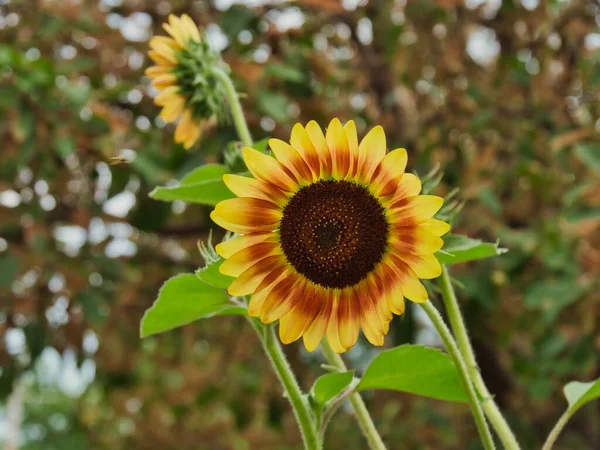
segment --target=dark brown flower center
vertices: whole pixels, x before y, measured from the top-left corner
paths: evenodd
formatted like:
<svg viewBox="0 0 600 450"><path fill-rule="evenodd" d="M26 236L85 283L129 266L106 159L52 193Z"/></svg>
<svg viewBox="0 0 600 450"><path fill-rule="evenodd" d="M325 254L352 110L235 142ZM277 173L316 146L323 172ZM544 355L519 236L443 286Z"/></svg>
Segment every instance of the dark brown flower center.
<svg viewBox="0 0 600 450"><path fill-rule="evenodd" d="M357 284L367 276L381 260L384 254L388 239L388 226L384 209L377 199L364 187L348 181L321 181L300 189L291 199L284 209L280 227L281 245L288 262L300 273L316 284L330 288L342 288Z"/></svg>

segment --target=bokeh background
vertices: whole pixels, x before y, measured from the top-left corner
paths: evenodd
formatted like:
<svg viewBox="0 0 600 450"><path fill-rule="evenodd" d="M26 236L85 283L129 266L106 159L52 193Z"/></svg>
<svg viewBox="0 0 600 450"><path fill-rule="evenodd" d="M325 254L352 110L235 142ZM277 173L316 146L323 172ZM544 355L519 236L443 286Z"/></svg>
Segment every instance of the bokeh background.
<svg viewBox="0 0 600 450"><path fill-rule="evenodd" d="M231 66L254 137L288 137L292 124L315 119L325 126L333 116L357 121L360 134L376 123L385 126L390 146L409 148L409 168L422 174L439 164L445 175L436 192L443 195L458 186L465 205L455 223L455 231L491 241L498 239L511 252L497 258L453 268L454 275L464 286L459 292L484 377L527 450L538 448L566 405L560 389L569 380L589 381L600 376L600 8L597 1L489 0L246 0L0 0L0 441L6 450L169 449L298 449L300 440L292 413L250 327L239 317L215 318L141 341L138 336L139 320L166 278L203 265L196 244L213 227L207 207L152 201L147 195L155 185L172 182L203 162L218 162L220 153L236 135L232 127L209 124L201 142L188 153L172 142L173 128L161 122L144 69L150 64L146 55L149 39L170 13L189 13ZM398 393L376 392L365 397L389 449L479 449L476 432L467 407ZM556 449L600 449L600 405L597 401L575 416ZM409 306L406 316L395 319L385 343L387 347L408 342L439 343L426 324ZM336 415L327 435L326 449L363 449L367 447L347 408ZM319 356L292 344L285 351L306 390L321 372ZM377 351L361 343L346 356L359 371ZM127 162L110 164L115 156Z"/></svg>

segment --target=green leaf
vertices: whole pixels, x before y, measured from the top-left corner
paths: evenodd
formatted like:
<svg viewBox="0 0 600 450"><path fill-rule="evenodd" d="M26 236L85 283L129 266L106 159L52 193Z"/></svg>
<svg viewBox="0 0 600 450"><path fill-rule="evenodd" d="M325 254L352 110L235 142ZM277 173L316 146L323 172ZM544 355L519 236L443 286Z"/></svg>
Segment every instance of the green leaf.
<svg viewBox="0 0 600 450"><path fill-rule="evenodd" d="M180 181L180 185L184 185L197 183L209 181L222 178L223 175L228 173L228 170L226 166L218 164L206 164L195 169L186 174Z"/></svg>
<svg viewBox="0 0 600 450"><path fill-rule="evenodd" d="M225 166L214 164L208 164L193 170L184 177L177 186L168 187L164 186L157 187L150 193L150 197L158 200L169 201L181 200L190 203L196 203L205 205L214 206L221 201L235 197L233 193L227 188L222 179L223 175L229 172Z"/></svg>
<svg viewBox="0 0 600 450"><path fill-rule="evenodd" d="M463 235L449 234L444 237L444 246L441 251L436 253L437 259L442 263L449 265L496 256L506 253L507 249L499 247L498 243L487 243L477 239L473 239Z"/></svg>
<svg viewBox="0 0 600 450"><path fill-rule="evenodd" d="M596 399L600 398L600 377L596 380L591 382L580 382L576 381L568 383L564 388L563 391L569 405L568 410L569 415L573 414L580 408L587 403Z"/></svg>
<svg viewBox="0 0 600 450"><path fill-rule="evenodd" d="M235 278L222 274L219 269L224 260L223 258L219 258L218 260L206 265L206 267L198 269L196 273L196 276L205 283L211 286L216 287L222 289L227 289Z"/></svg>
<svg viewBox="0 0 600 450"><path fill-rule="evenodd" d="M341 394L352 382L354 373L353 371L346 371L348 372L331 373L320 376L315 382L311 390L311 394L318 404L324 405L329 401Z"/></svg>
<svg viewBox="0 0 600 450"><path fill-rule="evenodd" d="M600 144L594 143L581 143L575 147L575 154L580 161L590 167L594 171L600 175Z"/></svg>
<svg viewBox="0 0 600 450"><path fill-rule="evenodd" d="M202 318L207 318L218 315L235 314L246 314L245 309L232 304L224 290L208 285L193 274L181 274L167 280L160 290L158 298L154 303L145 313L142 319L140 333L142 338L176 328Z"/></svg>
<svg viewBox="0 0 600 450"><path fill-rule="evenodd" d="M358 391L373 389L386 389L411 393L436 399L458 402L467 402L467 396L462 386L455 367L450 356L436 349L418 345L403 345L392 349L381 352L369 365L357 388Z"/></svg>

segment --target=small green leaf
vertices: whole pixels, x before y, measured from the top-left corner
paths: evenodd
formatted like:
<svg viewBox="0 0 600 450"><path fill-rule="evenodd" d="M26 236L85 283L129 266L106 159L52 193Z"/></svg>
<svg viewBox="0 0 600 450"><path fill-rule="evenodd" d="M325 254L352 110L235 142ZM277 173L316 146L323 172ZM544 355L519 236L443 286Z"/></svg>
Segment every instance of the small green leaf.
<svg viewBox="0 0 600 450"><path fill-rule="evenodd" d="M590 167L594 171L600 175L600 144L596 143L583 143L575 146L575 154L580 161Z"/></svg>
<svg viewBox="0 0 600 450"><path fill-rule="evenodd" d="M197 277L205 283L211 286L216 287L222 289L227 289L235 278L222 274L219 269L224 260L223 258L219 258L218 260L206 265L206 267L198 269L196 272Z"/></svg>
<svg viewBox="0 0 600 450"><path fill-rule="evenodd" d="M574 414L577 410L587 403L596 399L600 398L600 378L591 382L578 382L576 381L568 383L563 390L564 394L567 399L569 406L568 411L570 415Z"/></svg>
<svg viewBox="0 0 600 450"><path fill-rule="evenodd" d="M314 399L321 405L325 405L327 402L341 394L352 382L354 371L349 371L345 372L324 374L316 380L311 390L311 393Z"/></svg>
<svg viewBox="0 0 600 450"><path fill-rule="evenodd" d="M176 328L202 318L207 318L218 315L235 314L246 314L245 309L232 304L224 290L208 285L193 274L180 274L166 281L159 291L158 299L153 304L145 313L142 319L140 333L142 338Z"/></svg>
<svg viewBox="0 0 600 450"><path fill-rule="evenodd" d="M221 179L223 175L228 173L228 170L226 166L218 164L206 164L195 169L187 173L180 181L180 185L185 185L209 181L216 179Z"/></svg>
<svg viewBox="0 0 600 450"><path fill-rule="evenodd" d="M358 391L373 389L386 389L411 393L423 396L442 400L458 402L467 402L467 398L459 378L454 364L450 356L436 349L418 345L404 345L381 352L370 364L357 388Z"/></svg>
<svg viewBox="0 0 600 450"><path fill-rule="evenodd" d="M473 239L463 235L449 234L444 237L444 246L441 251L436 253L437 259L442 263L449 265L496 256L506 253L507 249L499 247L497 243L487 243L477 239Z"/></svg>
<svg viewBox="0 0 600 450"><path fill-rule="evenodd" d="M222 178L228 171L225 166L214 164L208 164L193 170L184 177L177 186L168 187L164 186L157 187L150 193L150 197L158 200L169 201L181 200L190 203L196 203L213 206L223 200L235 197L223 182Z"/></svg>

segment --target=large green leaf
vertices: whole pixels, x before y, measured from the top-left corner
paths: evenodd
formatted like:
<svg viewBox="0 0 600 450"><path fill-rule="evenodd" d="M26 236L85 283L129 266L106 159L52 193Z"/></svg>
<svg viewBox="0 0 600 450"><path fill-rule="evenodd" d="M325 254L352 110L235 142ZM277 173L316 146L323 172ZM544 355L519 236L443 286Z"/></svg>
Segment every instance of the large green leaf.
<svg viewBox="0 0 600 450"><path fill-rule="evenodd" d="M569 415L573 414L580 408L587 403L596 399L600 398L600 378L591 382L578 382L576 381L568 383L564 388L564 394L567 399L569 405L568 409Z"/></svg>
<svg viewBox="0 0 600 450"><path fill-rule="evenodd" d="M205 283L211 286L223 289L227 289L231 284L234 278L223 274L219 271L219 268L224 261L223 257L211 263L206 265L206 267L197 270L196 275Z"/></svg>
<svg viewBox="0 0 600 450"><path fill-rule="evenodd" d="M318 404L324 405L329 401L341 394L352 382L353 378L353 371L349 371L345 372L324 374L316 380L311 390L311 394Z"/></svg>
<svg viewBox="0 0 600 450"><path fill-rule="evenodd" d="M216 315L235 314L246 314L245 309L232 304L224 290L208 285L193 274L181 274L167 280L160 290L158 298L154 303L145 313L141 322L140 335L144 337L163 332L192 322L202 318L208 318Z"/></svg>
<svg viewBox="0 0 600 450"><path fill-rule="evenodd" d="M157 187L150 193L150 197L158 200L169 201L181 200L190 203L197 203L212 206L216 205L220 201L235 197L233 193L227 188L222 179L223 175L229 172L225 166L216 164L209 164L200 167L190 172L175 186L161 186Z"/></svg>
<svg viewBox="0 0 600 450"><path fill-rule="evenodd" d="M386 389L411 393L437 399L458 402L468 402L467 397L450 356L436 349L418 345L403 345L392 349L381 352L369 365L357 388L360 391L374 389Z"/></svg>
<svg viewBox="0 0 600 450"><path fill-rule="evenodd" d="M449 234L444 237L444 246L441 251L436 253L437 259L442 263L449 265L497 256L507 252L507 249L499 247L498 243L487 243L477 239L473 239L463 235Z"/></svg>

